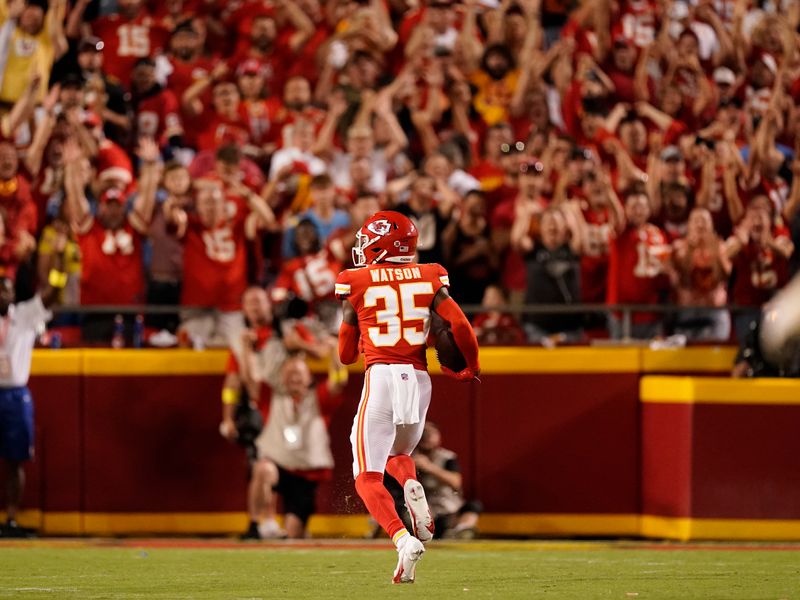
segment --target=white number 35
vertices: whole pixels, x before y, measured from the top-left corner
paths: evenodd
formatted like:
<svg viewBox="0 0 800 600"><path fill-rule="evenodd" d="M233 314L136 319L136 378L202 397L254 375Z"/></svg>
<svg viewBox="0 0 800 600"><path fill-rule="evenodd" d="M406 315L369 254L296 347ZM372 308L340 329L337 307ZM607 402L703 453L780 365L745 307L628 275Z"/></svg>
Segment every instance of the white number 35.
<svg viewBox="0 0 800 600"><path fill-rule="evenodd" d="M364 307L376 307L378 300L382 300L384 308L376 311L376 322L385 327L383 332L381 327L370 327L367 332L373 344L377 347L395 346L403 337L409 345L425 345L424 325L429 316L429 307L416 305L415 296L433 294L433 286L431 282L399 283L399 293L390 285L374 286L367 288L364 297Z"/></svg>

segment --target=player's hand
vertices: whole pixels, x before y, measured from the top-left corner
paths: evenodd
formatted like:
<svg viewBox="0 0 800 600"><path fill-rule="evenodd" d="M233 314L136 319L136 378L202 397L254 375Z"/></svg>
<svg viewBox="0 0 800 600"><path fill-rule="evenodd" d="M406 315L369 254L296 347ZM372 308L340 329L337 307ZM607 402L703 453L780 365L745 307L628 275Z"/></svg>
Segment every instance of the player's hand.
<svg viewBox="0 0 800 600"><path fill-rule="evenodd" d="M416 453L413 457L416 467L419 471L424 472L430 472L435 466L428 456L421 453Z"/></svg>
<svg viewBox="0 0 800 600"><path fill-rule="evenodd" d="M445 375L463 382L475 381L480 382L479 376L480 370L474 370L468 367L458 372L455 372L448 368L442 365L441 370Z"/></svg>
<svg viewBox="0 0 800 600"><path fill-rule="evenodd" d="M235 441L238 436L238 432L235 425L234 421L231 419L225 419L220 423L219 430L221 435L225 438L230 441Z"/></svg>

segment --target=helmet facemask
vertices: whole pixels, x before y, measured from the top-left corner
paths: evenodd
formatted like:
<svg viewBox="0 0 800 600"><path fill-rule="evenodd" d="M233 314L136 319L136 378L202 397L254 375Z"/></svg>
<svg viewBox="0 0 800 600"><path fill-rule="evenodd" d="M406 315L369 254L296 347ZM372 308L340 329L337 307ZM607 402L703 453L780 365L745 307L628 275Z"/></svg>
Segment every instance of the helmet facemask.
<svg viewBox="0 0 800 600"><path fill-rule="evenodd" d="M363 267L367 265L367 259L364 250L371 242L368 236L360 231L356 232L356 241L351 251L353 263L355 267Z"/></svg>

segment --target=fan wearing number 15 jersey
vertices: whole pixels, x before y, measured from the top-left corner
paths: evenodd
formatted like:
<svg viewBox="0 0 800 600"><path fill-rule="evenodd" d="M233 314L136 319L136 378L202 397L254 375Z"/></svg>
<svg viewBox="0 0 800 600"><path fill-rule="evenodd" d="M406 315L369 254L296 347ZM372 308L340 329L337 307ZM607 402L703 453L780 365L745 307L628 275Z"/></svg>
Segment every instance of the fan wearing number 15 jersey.
<svg viewBox="0 0 800 600"><path fill-rule="evenodd" d="M431 396L431 381L427 372L426 351L431 309L450 324L456 344L466 360L467 367L457 374L442 367L446 374L462 381L471 381L479 374L478 345L473 330L460 308L448 294L449 276L441 265L414 263L418 233L412 221L402 214L392 211L380 211L369 218L357 233L352 255L356 268L341 272L335 284L336 297L343 301L343 319L339 336L339 355L343 363L352 364L363 351L367 368L361 398L351 433L355 487L370 513L386 531L397 547L398 563L392 579L393 583L411 583L415 580L416 565L425 550L423 543L433 538L433 522L422 485L417 481L415 464L410 456L421 436ZM403 486L405 500L413 525L413 535L406 530L383 483L385 470Z"/></svg>
<svg viewBox="0 0 800 600"><path fill-rule="evenodd" d="M153 56L161 49L166 47L169 37L169 32L152 18L141 0L122 0L118 5L119 12L96 19L91 25L92 33L104 41L104 72L128 88L132 69L138 59Z"/></svg>

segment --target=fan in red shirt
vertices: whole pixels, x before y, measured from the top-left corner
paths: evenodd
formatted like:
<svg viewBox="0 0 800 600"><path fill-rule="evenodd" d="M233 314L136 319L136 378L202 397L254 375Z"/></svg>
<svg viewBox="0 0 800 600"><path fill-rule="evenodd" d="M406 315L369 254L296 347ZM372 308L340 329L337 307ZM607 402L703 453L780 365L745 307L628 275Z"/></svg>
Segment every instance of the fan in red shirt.
<svg viewBox="0 0 800 600"><path fill-rule="evenodd" d="M254 15L250 21L250 28L249 37L240 36L237 50L228 62L232 67L241 64L247 60L256 60L263 70L267 86L271 94L278 96L282 93L286 72L291 61L292 51L288 48L279 47L276 43L277 35L277 28L274 17L271 11L262 9L261 14Z"/></svg>
<svg viewBox="0 0 800 600"><path fill-rule="evenodd" d="M0 219L2 219L2 236L0 236L0 263L3 275L13 280L20 263L28 259L36 248L37 210L28 181L18 172L19 162L16 150L10 142L0 142Z"/></svg>
<svg viewBox="0 0 800 600"><path fill-rule="evenodd" d="M172 33L169 43L167 57L172 70L168 77L167 86L174 94L180 100L187 89L198 80L207 77L212 70L215 62L212 58L207 57L202 54L202 40L198 31L191 22L183 22Z"/></svg>
<svg viewBox="0 0 800 600"><path fill-rule="evenodd" d="M131 80L132 102L135 113L136 132L140 136L153 137L161 145L169 144L175 146L182 145L181 137L183 130L179 113L180 108L177 99L172 91L164 88L156 82L155 67L155 61L150 58L143 58L136 61Z"/></svg>
<svg viewBox="0 0 800 600"><path fill-rule="evenodd" d="M203 55L203 41L200 33L194 24L189 21L181 24L174 30L170 39L167 57L171 70L168 77L166 86L175 96L180 104L180 112L185 131L184 134L186 145L190 147L196 147L196 133L201 123L197 115L185 109L182 100L186 91L199 81L208 77L217 62L214 58ZM209 103L211 98L210 91L206 91L202 99L203 104Z"/></svg>
<svg viewBox="0 0 800 600"><path fill-rule="evenodd" d="M505 171L501 162L502 157L501 146L510 147L513 143L513 134L510 126L506 123L497 123L487 129L483 147L483 156L476 161L469 169L469 173L480 181L482 191L487 192L494 191L502 185L505 179Z"/></svg>
<svg viewBox="0 0 800 600"><path fill-rule="evenodd" d="M657 17L659 13L658 4L650 0L625 0L620 2L619 13L614 20L621 24L621 34L632 41L638 48L644 48L651 45L655 40L658 28Z"/></svg>
<svg viewBox="0 0 800 600"><path fill-rule="evenodd" d="M327 250L322 248L316 226L310 219L303 219L295 227L294 243L296 256L283 264L272 292L273 301L282 302L291 293L314 306L318 303L334 299L334 284L342 266Z"/></svg>
<svg viewBox="0 0 800 600"><path fill-rule="evenodd" d="M127 209L124 193L118 188L109 188L100 195L96 215L93 215L81 181L81 163L85 160L82 151L75 141L71 139L64 143L65 181L65 211L76 234L81 256L80 300L83 305L136 305L144 300L144 281L142 247L152 216L160 173L159 150L153 139L141 139L137 153L142 162L138 195L131 209ZM104 315L85 319L82 332L86 339L108 341L114 323Z"/></svg>
<svg viewBox="0 0 800 600"><path fill-rule="evenodd" d="M185 311L181 327L185 340L197 345L227 346L243 327L241 311L241 297L247 285L247 239L254 236L261 223L271 215L261 198L239 183L234 195L226 197L224 183L216 177L199 179L195 184L195 210L190 214L175 205L165 207L170 222L177 227L177 236L184 241L184 274L181 302L185 306L217 308L219 312L216 316L203 312Z"/></svg>
<svg viewBox="0 0 800 600"><path fill-rule="evenodd" d="M4 212L7 233L11 231L24 231L33 236L37 231L37 208L32 196L30 184L24 176L19 173L19 161L16 149L10 142L0 141L0 207Z"/></svg>
<svg viewBox="0 0 800 600"><path fill-rule="evenodd" d="M511 314L507 312L508 302L503 289L495 285L491 285L486 288L481 305L484 311L474 316L472 320L472 325L478 341L481 346L492 345L523 345L526 340L525 334L518 320Z"/></svg>
<svg viewBox="0 0 800 600"><path fill-rule="evenodd" d="M318 133L326 117L326 112L311 104L312 96L310 84L307 79L299 76L290 77L284 86L282 100L276 96L264 97L265 79L262 70L257 61L248 60L240 66L238 83L249 120L249 126L253 143L260 146L265 152L271 152L283 145L284 139L284 128L299 119L309 121Z"/></svg>
<svg viewBox="0 0 800 600"><path fill-rule="evenodd" d="M610 244L607 303L612 304L658 304L662 294L669 287L669 281L665 271L670 249L665 235L658 227L648 222L651 213L649 200L645 191L637 186L626 191L625 200L625 208L627 228ZM657 315L646 313L634 314L631 336L638 339L654 337L658 333L660 324L657 320ZM615 337L620 337L619 320L614 316L610 325Z"/></svg>
<svg viewBox="0 0 800 600"><path fill-rule="evenodd" d="M788 260L794 251L794 247L785 228L774 226L767 206L769 201L762 196L754 199L748 207L744 218L727 242L728 256L732 257L735 275L732 293L734 304L746 306L759 307L768 301L789 279L789 267Z"/></svg>
<svg viewBox="0 0 800 600"><path fill-rule="evenodd" d="M125 85L129 84L132 69L138 59L153 56L157 51L166 46L169 34L166 29L158 25L154 19L148 15L144 6L144 0L117 0L118 13L98 18L92 24L92 32L104 41L105 47L104 71ZM78 7L85 7L84 3L78 3Z"/></svg>
<svg viewBox="0 0 800 600"><path fill-rule="evenodd" d="M586 223L585 238L581 260L581 300L586 303L601 303L605 301L608 274L609 248L612 239L622 232L625 226L624 210L605 173L598 177L593 171L584 175L583 188L585 199L580 199L580 208Z"/></svg>
<svg viewBox="0 0 800 600"><path fill-rule="evenodd" d="M183 107L197 125L197 151L214 150L222 144L231 143L241 146L249 145L252 139L247 111L241 100L241 96L236 84L223 78L228 73L225 63L219 63L209 76L194 83L184 94L182 101ZM201 99L208 87L212 87L211 105L205 105Z"/></svg>

